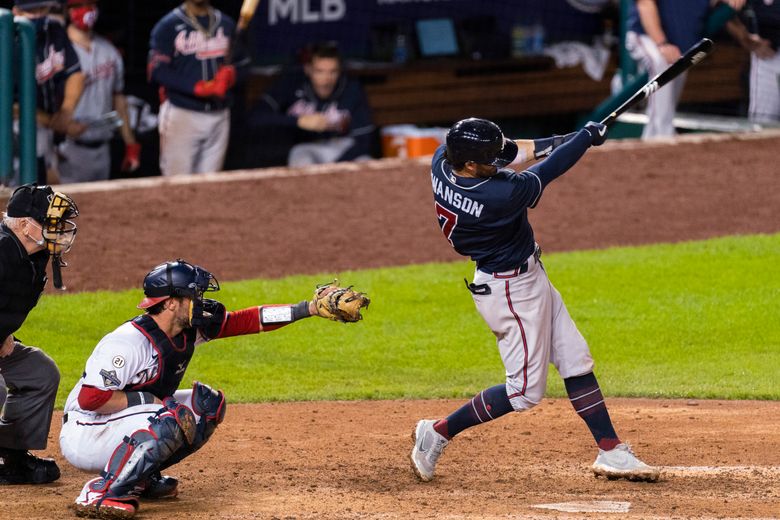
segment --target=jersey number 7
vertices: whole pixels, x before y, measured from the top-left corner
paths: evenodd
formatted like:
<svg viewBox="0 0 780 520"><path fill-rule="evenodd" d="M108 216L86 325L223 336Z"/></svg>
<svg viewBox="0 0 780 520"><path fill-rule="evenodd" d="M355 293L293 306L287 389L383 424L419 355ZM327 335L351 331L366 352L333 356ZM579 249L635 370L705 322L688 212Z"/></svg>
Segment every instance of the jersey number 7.
<svg viewBox="0 0 780 520"><path fill-rule="evenodd" d="M436 201L435 206L439 224L443 233L452 246L453 245L451 237L453 231L457 224L458 218L457 214L445 208Z"/></svg>

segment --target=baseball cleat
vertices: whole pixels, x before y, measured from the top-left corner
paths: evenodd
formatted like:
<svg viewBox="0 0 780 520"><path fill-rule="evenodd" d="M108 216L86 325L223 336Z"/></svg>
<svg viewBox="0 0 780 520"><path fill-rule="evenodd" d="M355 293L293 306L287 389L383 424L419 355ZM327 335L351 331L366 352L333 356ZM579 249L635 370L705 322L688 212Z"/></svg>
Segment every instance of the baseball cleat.
<svg viewBox="0 0 780 520"><path fill-rule="evenodd" d="M597 457L592 467L593 473L597 476L604 476L611 480L622 478L632 481L640 481L655 482L659 480L660 472L658 468L647 465L635 456L630 446L622 442L612 450L606 451L600 449Z"/></svg>
<svg viewBox="0 0 780 520"><path fill-rule="evenodd" d="M414 442L414 446L410 455L412 468L419 479L426 482L430 481L434 478L435 466L445 447L448 445L449 441L433 429L433 425L437 422L434 420L420 420L411 434Z"/></svg>
<svg viewBox="0 0 780 520"><path fill-rule="evenodd" d="M58 480L60 476L60 471L55 461L49 458L41 458L33 455L25 450L16 450L0 448L0 485L11 484L43 484L52 482Z"/></svg>
<svg viewBox="0 0 780 520"><path fill-rule="evenodd" d="M145 499L171 499L177 497L178 493L178 479L162 474L158 471L149 476L143 483L138 485L132 494L137 495Z"/></svg>
<svg viewBox="0 0 780 520"><path fill-rule="evenodd" d="M123 520L133 518L138 510L139 504L138 500L133 497L107 497L105 491L97 491L104 487L103 478L99 477L87 482L72 507L76 515L80 517L94 518L112 520Z"/></svg>

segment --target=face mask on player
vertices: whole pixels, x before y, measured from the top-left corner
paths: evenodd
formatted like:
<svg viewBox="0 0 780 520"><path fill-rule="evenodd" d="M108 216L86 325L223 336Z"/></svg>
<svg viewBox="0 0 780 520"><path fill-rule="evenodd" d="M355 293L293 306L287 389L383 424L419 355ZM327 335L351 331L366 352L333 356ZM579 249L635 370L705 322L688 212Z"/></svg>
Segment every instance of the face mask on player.
<svg viewBox="0 0 780 520"><path fill-rule="evenodd" d="M98 8L94 6L82 6L71 9L71 23L77 28L83 31L90 31L94 26L98 18Z"/></svg>

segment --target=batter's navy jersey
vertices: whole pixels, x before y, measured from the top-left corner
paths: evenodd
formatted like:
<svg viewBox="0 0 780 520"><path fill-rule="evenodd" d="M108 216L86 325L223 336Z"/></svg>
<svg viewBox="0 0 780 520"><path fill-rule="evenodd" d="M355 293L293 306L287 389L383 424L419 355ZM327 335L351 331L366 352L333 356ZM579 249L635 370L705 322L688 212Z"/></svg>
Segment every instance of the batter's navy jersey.
<svg viewBox="0 0 780 520"><path fill-rule="evenodd" d="M230 90L224 99L208 98L197 98L194 93L195 84L199 81L208 81L213 79L219 67L223 65L230 48L230 42L236 28L235 21L215 8L212 16L197 17L197 26L181 6L171 11L156 24L151 33L148 67L149 79L161 85L165 90L165 95L173 105L190 110L205 111L221 110L231 105L232 95ZM249 60L239 45L235 50L234 62L240 79Z"/></svg>
<svg viewBox="0 0 780 520"><path fill-rule="evenodd" d="M697 42L703 35L710 6L710 0L656 0L662 27L668 41L678 47L683 53ZM635 2L629 14L628 24L629 30L641 34L645 34Z"/></svg>
<svg viewBox="0 0 780 520"><path fill-rule="evenodd" d="M431 179L437 217L443 233L457 252L474 260L478 269L489 273L511 270L521 265L535 251L535 240L533 231L528 219L527 209L535 207L546 185L571 167L578 160L591 144L589 131L582 129L573 139L557 148L548 158L519 173L507 168L499 169L494 176L487 178L472 178L456 176L445 156L446 145L439 147L432 159Z"/></svg>

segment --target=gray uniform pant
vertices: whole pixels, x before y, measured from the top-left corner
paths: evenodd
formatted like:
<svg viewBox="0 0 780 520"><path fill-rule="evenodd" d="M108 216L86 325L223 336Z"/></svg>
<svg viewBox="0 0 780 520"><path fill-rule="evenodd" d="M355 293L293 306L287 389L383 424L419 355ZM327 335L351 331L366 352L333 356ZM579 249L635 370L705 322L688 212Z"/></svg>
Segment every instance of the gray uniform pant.
<svg viewBox="0 0 780 520"><path fill-rule="evenodd" d="M60 153L62 158L59 164L60 182L64 184L71 183L86 182L108 180L110 176L111 164L110 147L108 142L98 147L90 147L82 146L71 140L66 140L60 146Z"/></svg>
<svg viewBox="0 0 780 520"><path fill-rule="evenodd" d="M0 357L0 403L2 410L0 417L0 447L25 450L40 450L46 448L55 400L60 379L60 373L54 361L40 349L26 346L17 341L11 354L5 357Z"/></svg>

